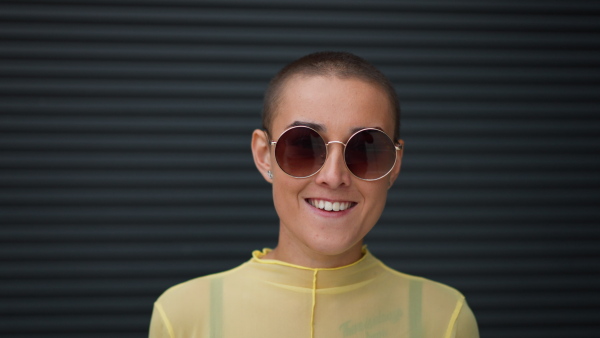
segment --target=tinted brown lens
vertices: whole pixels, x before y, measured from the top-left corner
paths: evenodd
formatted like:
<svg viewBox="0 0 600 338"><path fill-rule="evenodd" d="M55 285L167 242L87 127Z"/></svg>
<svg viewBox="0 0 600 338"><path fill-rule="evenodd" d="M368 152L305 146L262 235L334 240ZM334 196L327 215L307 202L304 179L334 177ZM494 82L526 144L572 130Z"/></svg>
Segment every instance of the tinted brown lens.
<svg viewBox="0 0 600 338"><path fill-rule="evenodd" d="M345 160L348 168L355 176L365 179L377 179L382 177L388 173L392 168L396 159L396 149L391 139L384 133L378 130L364 130L354 135L348 142L345 152Z"/></svg>
<svg viewBox="0 0 600 338"><path fill-rule="evenodd" d="M326 155L326 146L320 135L315 131L309 128L303 127L298 127L290 129L281 135L276 144L275 153L276 159L278 164L283 171L292 176L299 177L306 177L315 173L321 168L325 161Z"/></svg>

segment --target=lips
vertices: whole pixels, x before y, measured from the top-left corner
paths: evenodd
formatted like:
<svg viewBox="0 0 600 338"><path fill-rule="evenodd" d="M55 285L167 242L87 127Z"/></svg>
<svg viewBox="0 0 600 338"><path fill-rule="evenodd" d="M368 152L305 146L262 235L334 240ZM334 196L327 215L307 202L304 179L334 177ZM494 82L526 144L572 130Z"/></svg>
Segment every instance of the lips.
<svg viewBox="0 0 600 338"><path fill-rule="evenodd" d="M347 210L357 204L355 202L343 201L334 201L318 199L311 199L313 198L305 200L314 207L322 210L335 212Z"/></svg>

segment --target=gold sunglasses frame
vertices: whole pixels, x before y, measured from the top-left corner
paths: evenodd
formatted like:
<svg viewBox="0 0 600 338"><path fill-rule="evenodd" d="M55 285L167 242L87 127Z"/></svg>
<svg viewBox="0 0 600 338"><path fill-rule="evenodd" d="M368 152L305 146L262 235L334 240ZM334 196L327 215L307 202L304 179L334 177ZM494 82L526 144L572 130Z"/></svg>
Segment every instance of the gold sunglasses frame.
<svg viewBox="0 0 600 338"><path fill-rule="evenodd" d="M345 143L340 141L332 141L326 142L322 135L316 130L308 126L303 126L293 126L285 130L279 135L278 140L280 139L283 134L293 129L300 128L305 128L314 131L322 139L325 144L326 153L325 156L325 160L321 167L312 174L307 176L294 176L286 172L279 163L276 156L274 156L276 163L283 172L290 177L302 179L311 177L315 175L324 167L328 157L328 146L333 143L341 144L343 147L343 155L344 163L348 171L356 178L366 181L374 181L382 179L392 171L398 160L398 151L403 150L403 145L393 141L393 139L386 133L382 130L377 128L364 128L357 131L351 135ZM390 141L393 144L396 151L393 165L391 167L385 174L380 177L372 179L367 179L359 177L352 172L348 167L345 156L346 148L347 143L356 135L364 131L368 131L371 130L376 131L385 135ZM269 140L269 144L276 147L278 141ZM270 140L269 134L266 130L265 133Z"/></svg>

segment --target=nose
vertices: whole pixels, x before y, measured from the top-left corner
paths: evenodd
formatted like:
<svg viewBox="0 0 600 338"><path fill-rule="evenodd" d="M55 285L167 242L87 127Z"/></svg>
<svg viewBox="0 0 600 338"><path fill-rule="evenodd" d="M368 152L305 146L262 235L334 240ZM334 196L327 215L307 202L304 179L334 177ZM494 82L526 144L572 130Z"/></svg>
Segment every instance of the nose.
<svg viewBox="0 0 600 338"><path fill-rule="evenodd" d="M343 186L348 186L351 181L351 174L347 168L344 159L344 143L336 141L332 141L327 144L328 150L328 154L325 162L322 168L317 174L315 178L317 183L321 185L325 185L333 189Z"/></svg>

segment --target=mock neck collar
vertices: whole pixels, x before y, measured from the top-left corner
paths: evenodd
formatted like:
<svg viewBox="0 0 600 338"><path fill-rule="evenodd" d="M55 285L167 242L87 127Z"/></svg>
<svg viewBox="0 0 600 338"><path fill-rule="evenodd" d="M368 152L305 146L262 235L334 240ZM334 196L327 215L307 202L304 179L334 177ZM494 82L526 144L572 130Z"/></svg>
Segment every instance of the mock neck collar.
<svg viewBox="0 0 600 338"><path fill-rule="evenodd" d="M368 283L382 271L380 261L373 256L364 246L363 249L363 255L358 261L341 267L331 268L311 268L292 264L277 260L269 259L262 259L271 249L256 250L252 253L253 257L247 264L249 268L255 269L258 277L266 282L284 287L291 288L312 289L315 277L316 275L316 288L321 289L345 287L356 287Z"/></svg>

